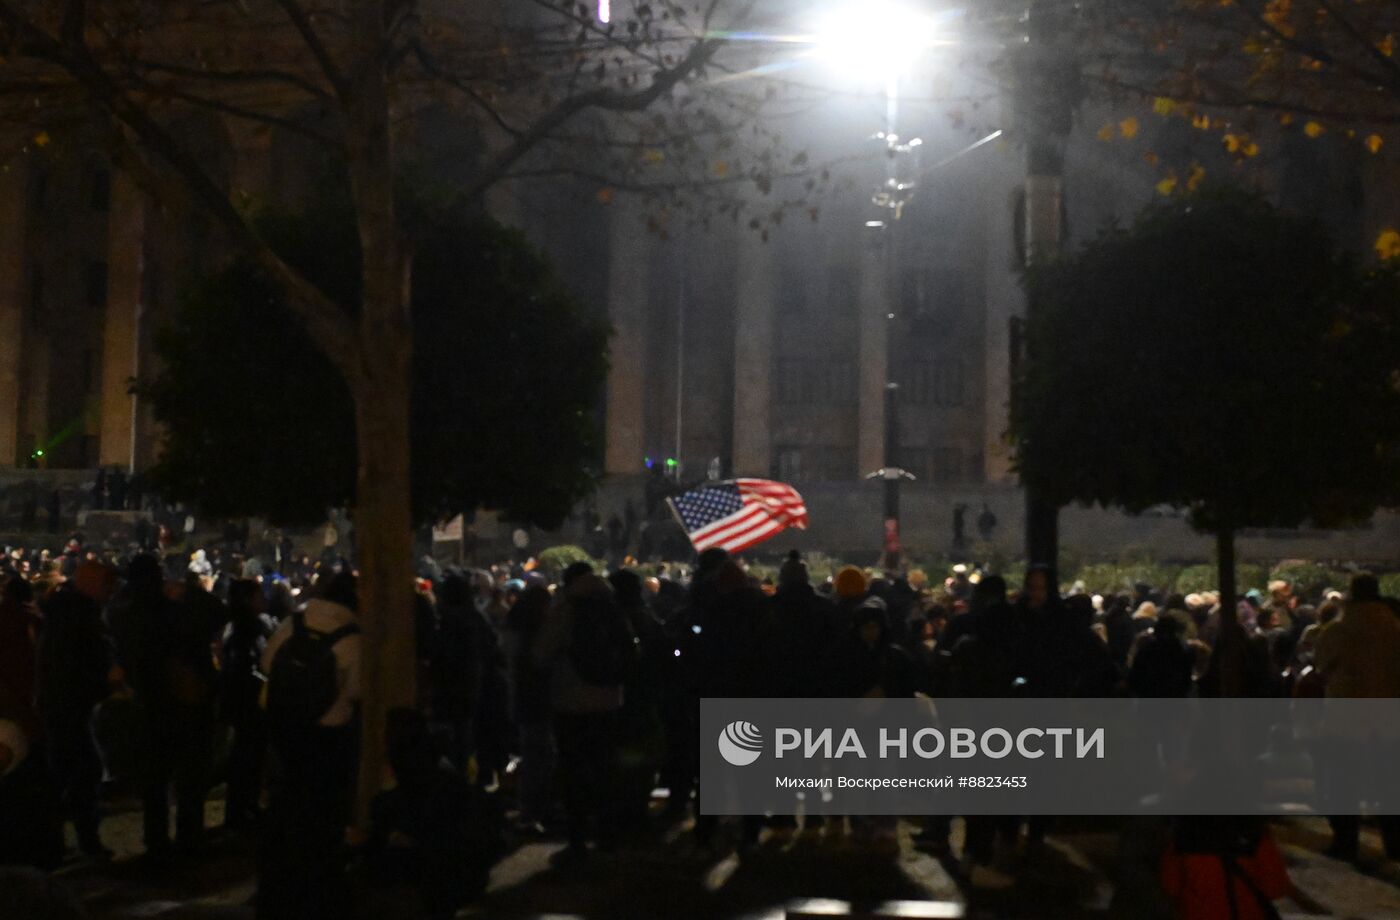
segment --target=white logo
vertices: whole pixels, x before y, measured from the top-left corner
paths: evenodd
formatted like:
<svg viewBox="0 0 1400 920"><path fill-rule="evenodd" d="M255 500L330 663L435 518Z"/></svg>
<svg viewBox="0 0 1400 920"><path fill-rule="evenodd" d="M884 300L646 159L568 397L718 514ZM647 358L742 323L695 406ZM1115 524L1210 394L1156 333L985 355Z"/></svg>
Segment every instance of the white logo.
<svg viewBox="0 0 1400 920"><path fill-rule="evenodd" d="M746 766L756 761L762 752L763 738L760 730L748 721L735 721L728 724L721 733L718 740L719 751L725 760L733 766Z"/></svg>

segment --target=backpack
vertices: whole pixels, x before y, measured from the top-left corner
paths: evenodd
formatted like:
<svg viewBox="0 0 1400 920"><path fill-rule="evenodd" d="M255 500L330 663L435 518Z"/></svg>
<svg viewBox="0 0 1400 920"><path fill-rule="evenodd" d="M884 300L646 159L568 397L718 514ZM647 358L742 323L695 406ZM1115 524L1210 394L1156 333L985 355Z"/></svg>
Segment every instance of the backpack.
<svg viewBox="0 0 1400 920"><path fill-rule="evenodd" d="M306 628L304 612L295 612L292 633L275 654L268 679L267 694L267 710L270 723L279 731L297 731L315 726L335 702L339 694L334 646L342 639L360 631L353 622L326 634Z"/></svg>
<svg viewBox="0 0 1400 920"><path fill-rule="evenodd" d="M613 686L623 683L628 674L635 652L635 640L620 608L608 596L586 596L572 601L573 623L569 652L570 660L577 674L585 683L597 686Z"/></svg>

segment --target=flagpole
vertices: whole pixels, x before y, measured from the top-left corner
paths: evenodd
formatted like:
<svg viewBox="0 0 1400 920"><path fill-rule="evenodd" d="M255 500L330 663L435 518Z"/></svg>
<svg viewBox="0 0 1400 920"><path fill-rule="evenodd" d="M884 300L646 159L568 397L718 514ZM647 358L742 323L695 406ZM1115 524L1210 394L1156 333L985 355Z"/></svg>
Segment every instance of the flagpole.
<svg viewBox="0 0 1400 920"><path fill-rule="evenodd" d="M677 309L676 398L675 445L674 456L676 461L675 472L675 480L679 485L682 475L682 443L684 387L684 332L686 288L688 274L687 269L686 256L682 252L680 270L680 283L678 292Z"/></svg>

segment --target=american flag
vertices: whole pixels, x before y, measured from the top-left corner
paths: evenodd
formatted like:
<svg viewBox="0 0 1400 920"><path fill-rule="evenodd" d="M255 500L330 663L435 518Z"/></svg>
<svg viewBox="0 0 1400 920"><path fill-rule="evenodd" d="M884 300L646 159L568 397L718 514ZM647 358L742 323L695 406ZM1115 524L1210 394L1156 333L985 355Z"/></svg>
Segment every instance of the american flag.
<svg viewBox="0 0 1400 920"><path fill-rule="evenodd" d="M738 552L760 543L788 527L805 528L809 518L802 497L795 489L784 483L758 479L739 479L709 484L670 499L669 503L697 551L718 547L731 552Z"/></svg>

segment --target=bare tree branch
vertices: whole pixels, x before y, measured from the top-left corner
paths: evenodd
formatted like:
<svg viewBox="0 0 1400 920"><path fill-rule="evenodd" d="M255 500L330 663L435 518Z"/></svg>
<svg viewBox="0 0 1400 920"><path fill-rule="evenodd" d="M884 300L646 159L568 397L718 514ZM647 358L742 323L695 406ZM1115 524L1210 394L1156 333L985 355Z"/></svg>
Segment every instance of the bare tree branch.
<svg viewBox="0 0 1400 920"><path fill-rule="evenodd" d="M277 0L300 35L338 96L345 99L349 88L347 80L334 61L306 12L297 0Z"/></svg>
<svg viewBox="0 0 1400 920"><path fill-rule="evenodd" d="M65 46L31 22L10 0L0 0L0 20L24 42L26 53L62 69L86 89L94 104L116 123L128 128L180 178L186 191L228 232L233 241L276 279L288 292L288 303L311 334L320 340L332 361L343 368L351 368L354 355L352 328L344 311L277 256L258 235L200 163L139 105L130 99L94 61L84 46Z"/></svg>
<svg viewBox="0 0 1400 920"><path fill-rule="evenodd" d="M655 74L652 85L643 90L627 94L610 88L602 88L566 98L514 138L512 142L488 160L477 180L460 190L457 197L462 200L473 201L502 176L513 165L556 129L585 110L596 109L617 112L634 112L644 110L700 68L716 53L723 43L715 40L703 40L696 43L682 61L672 68Z"/></svg>

